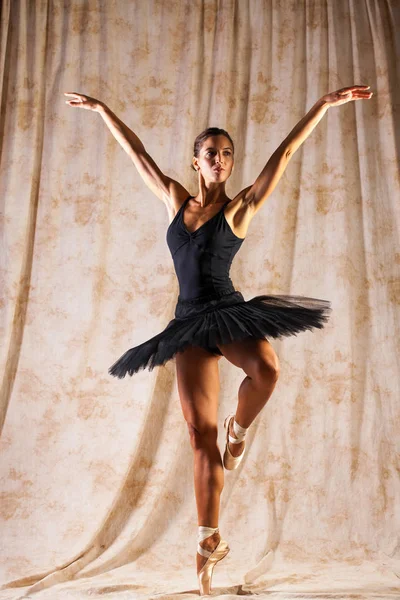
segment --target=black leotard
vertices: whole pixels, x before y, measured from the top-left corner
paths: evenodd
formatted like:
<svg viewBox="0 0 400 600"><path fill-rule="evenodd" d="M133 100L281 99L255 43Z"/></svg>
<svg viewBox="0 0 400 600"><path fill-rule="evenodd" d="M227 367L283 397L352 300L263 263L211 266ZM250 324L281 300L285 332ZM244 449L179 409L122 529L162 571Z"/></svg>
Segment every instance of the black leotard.
<svg viewBox="0 0 400 600"><path fill-rule="evenodd" d="M180 289L178 301L190 300L196 298L216 297L234 292L235 289L229 275L230 268L234 257L244 240L233 233L225 217L224 210L229 201L225 202L220 210L194 232L189 232L184 224L183 215L186 204L192 196L189 196L181 206L168 228L166 238L173 260Z"/></svg>

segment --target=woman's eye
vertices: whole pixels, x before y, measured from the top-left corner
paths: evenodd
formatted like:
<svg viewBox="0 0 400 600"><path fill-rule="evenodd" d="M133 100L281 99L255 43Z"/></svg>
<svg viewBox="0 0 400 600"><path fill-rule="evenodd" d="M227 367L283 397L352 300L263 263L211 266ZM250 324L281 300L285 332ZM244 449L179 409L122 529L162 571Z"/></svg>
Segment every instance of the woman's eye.
<svg viewBox="0 0 400 600"><path fill-rule="evenodd" d="M211 151L210 151L208 152L207 152L206 156L208 156L216 153ZM229 157L231 154L231 152L229 151L225 151L225 155L226 153Z"/></svg>

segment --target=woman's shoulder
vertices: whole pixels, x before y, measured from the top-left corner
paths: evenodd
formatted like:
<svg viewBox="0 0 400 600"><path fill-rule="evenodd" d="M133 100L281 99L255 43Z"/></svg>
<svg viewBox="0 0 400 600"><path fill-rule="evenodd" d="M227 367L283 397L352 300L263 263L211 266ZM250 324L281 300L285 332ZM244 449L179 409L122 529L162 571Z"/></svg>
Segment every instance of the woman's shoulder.
<svg viewBox="0 0 400 600"><path fill-rule="evenodd" d="M251 208L249 205L249 201L247 193L251 186L242 190L229 202L227 204L224 211L225 213L225 217L233 232L237 236L243 239L245 238L253 215Z"/></svg>

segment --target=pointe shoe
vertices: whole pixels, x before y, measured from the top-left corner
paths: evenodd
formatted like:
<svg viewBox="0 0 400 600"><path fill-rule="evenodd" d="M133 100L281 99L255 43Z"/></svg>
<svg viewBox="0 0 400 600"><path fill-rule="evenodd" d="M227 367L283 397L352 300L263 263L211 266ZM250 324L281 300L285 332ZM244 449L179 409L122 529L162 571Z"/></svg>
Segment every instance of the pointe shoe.
<svg viewBox="0 0 400 600"><path fill-rule="evenodd" d="M200 595L211 595L211 583L213 570L217 562L221 560L229 553L230 549L226 541L221 539L219 543L212 552L206 550L198 544L197 552L208 559L199 572L198 576Z"/></svg>
<svg viewBox="0 0 400 600"><path fill-rule="evenodd" d="M226 470L233 470L237 468L242 460L245 452L245 447L240 455L236 457L232 455L229 449L229 442L234 443L240 443L245 440L239 440L233 437L229 433L229 425L231 420L235 416L232 414L225 419L224 423L224 427L226 430L226 442L224 454L223 459L223 464Z"/></svg>

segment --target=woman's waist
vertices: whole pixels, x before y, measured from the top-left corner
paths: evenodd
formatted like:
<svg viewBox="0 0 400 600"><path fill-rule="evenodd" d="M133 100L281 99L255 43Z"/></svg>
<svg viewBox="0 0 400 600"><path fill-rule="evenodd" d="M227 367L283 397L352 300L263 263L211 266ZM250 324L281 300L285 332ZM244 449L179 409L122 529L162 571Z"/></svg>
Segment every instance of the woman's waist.
<svg viewBox="0 0 400 600"><path fill-rule="evenodd" d="M236 291L232 281L229 275L225 274L217 276L212 276L206 272L200 274L191 272L189 269L184 278L178 278L179 284L179 293L178 302L183 302L196 303L216 299L230 294Z"/></svg>
<svg viewBox="0 0 400 600"><path fill-rule="evenodd" d="M179 319L192 317L200 315L213 309L240 303L245 301L243 295L232 287L221 290L215 291L206 295L202 295L191 298L185 299L179 296L175 311L175 317Z"/></svg>

